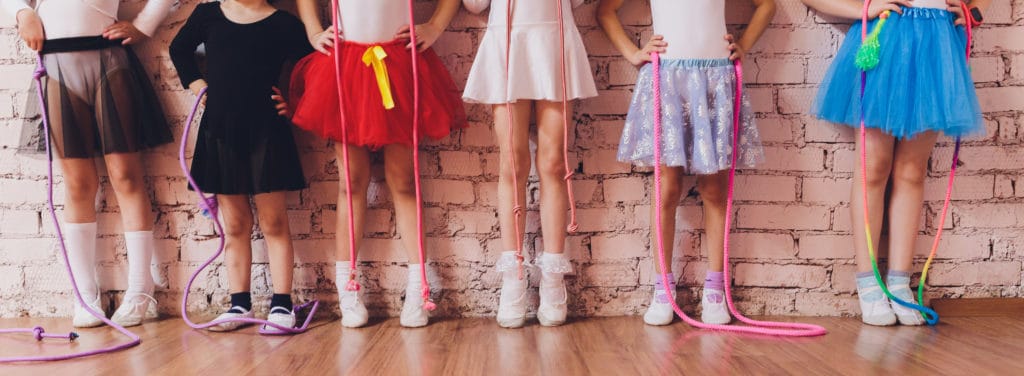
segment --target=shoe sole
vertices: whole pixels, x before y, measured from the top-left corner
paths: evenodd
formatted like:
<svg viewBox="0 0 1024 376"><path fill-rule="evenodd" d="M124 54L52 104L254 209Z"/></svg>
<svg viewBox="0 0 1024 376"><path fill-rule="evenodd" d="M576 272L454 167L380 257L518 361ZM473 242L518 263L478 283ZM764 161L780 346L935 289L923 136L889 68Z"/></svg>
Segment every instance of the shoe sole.
<svg viewBox="0 0 1024 376"><path fill-rule="evenodd" d="M514 329L523 327L525 324L525 318L517 318L515 319L498 319L497 322L499 326L503 328Z"/></svg>

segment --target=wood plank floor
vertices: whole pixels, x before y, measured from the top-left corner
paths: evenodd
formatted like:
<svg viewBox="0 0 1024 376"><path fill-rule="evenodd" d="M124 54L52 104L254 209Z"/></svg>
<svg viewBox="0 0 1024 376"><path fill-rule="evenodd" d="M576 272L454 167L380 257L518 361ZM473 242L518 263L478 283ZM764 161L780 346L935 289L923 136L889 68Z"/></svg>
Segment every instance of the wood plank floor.
<svg viewBox="0 0 1024 376"><path fill-rule="evenodd" d="M134 328L144 339L141 346L117 353L55 363L0 365L0 375L230 375L241 374L272 375L322 375L345 374L388 375L658 375L759 374L844 375L903 374L956 375L1008 375L1024 373L1024 316L1012 317L950 317L936 327L871 327L849 318L803 318L799 320L825 326L831 333L819 338L788 339L698 331L679 322L667 327L647 327L639 317L595 318L580 320L553 329L532 325L519 330L499 328L492 319L442 320L420 329L402 329L396 319L375 322L363 329L342 329L338 321L321 321L308 333L292 337L268 337L255 334L255 327L228 334L189 330L179 319L168 319ZM73 345L58 341L40 343L26 335L0 335L0 356L51 354L90 349L124 340L109 328L81 330L83 337ZM44 325L51 333L69 329L70 319L1 319L0 328Z"/></svg>

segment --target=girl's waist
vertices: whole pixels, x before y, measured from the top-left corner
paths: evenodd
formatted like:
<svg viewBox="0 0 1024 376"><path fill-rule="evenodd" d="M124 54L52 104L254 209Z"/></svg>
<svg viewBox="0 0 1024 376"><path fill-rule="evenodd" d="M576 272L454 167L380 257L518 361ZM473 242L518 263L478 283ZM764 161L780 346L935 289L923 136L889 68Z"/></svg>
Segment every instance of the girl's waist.
<svg viewBox="0 0 1024 376"><path fill-rule="evenodd" d="M101 50L109 48L118 47L122 47L122 40L112 40L99 36L83 36L81 37L60 38L45 40L40 54L45 54L73 52Z"/></svg>
<svg viewBox="0 0 1024 376"><path fill-rule="evenodd" d="M945 0L914 0L912 4L914 8L928 8L946 10L948 6Z"/></svg>

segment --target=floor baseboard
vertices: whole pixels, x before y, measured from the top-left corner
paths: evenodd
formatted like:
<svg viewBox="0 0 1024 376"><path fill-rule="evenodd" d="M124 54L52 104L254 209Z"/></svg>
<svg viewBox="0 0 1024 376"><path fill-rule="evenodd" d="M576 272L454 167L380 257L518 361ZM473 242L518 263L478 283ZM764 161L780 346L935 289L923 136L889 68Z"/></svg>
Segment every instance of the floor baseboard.
<svg viewBox="0 0 1024 376"><path fill-rule="evenodd" d="M945 298L943 299L934 299L930 301L932 307L940 316L955 317L975 317L998 316L1019 316L1024 315L1024 298L971 298L953 299Z"/></svg>

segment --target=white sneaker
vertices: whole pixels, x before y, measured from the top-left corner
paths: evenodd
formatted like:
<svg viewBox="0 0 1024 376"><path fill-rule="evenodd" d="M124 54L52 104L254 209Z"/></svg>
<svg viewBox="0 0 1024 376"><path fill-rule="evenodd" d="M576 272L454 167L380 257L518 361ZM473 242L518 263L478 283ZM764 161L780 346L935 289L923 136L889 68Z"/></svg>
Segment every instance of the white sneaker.
<svg viewBox="0 0 1024 376"><path fill-rule="evenodd" d="M542 281L540 287L540 302L537 313L537 318L541 325L546 326L558 326L565 323L567 314L567 290L563 279L556 282L547 283Z"/></svg>
<svg viewBox="0 0 1024 376"><path fill-rule="evenodd" d="M77 298L74 307L73 326L77 328L88 328L101 326L105 323L100 319L94 316L78 303ZM100 306L100 298L97 294L92 301L86 301L87 305L92 309L102 315L106 314ZM87 297L83 296L83 299L90 299Z"/></svg>
<svg viewBox="0 0 1024 376"><path fill-rule="evenodd" d="M705 288L703 291L701 320L703 323L710 324L722 325L730 323L732 319L730 315L723 291L715 289L711 289Z"/></svg>
<svg viewBox="0 0 1024 376"><path fill-rule="evenodd" d="M243 318L250 319L254 319L254 314L251 310L247 310L242 307L235 306L228 311L218 316L214 321ZM250 323L244 322L225 322L208 328L207 330L215 332L222 332L233 331L245 326L251 325Z"/></svg>
<svg viewBox="0 0 1024 376"><path fill-rule="evenodd" d="M267 321L286 328L294 328L296 324L296 316L294 312L283 307L273 307L267 317ZM266 334L287 334L288 332L269 325L264 325L260 330Z"/></svg>
<svg viewBox="0 0 1024 376"><path fill-rule="evenodd" d="M901 325L916 326L922 325L926 322L920 311L911 308L905 307L893 301L889 301L890 306L899 322ZM898 288L895 290L890 290L891 293L907 302L917 304L916 300L910 292L909 288L903 289Z"/></svg>
<svg viewBox="0 0 1024 376"><path fill-rule="evenodd" d="M671 296L665 294L663 288L656 287L650 304L644 316L644 322L649 325L662 326L671 324L674 319L675 315L671 302L676 300L676 290L672 287Z"/></svg>
<svg viewBox="0 0 1024 376"><path fill-rule="evenodd" d="M427 325L429 320L429 315L427 310L423 306L424 303L421 294L421 281L417 278L409 281L407 284L405 300L400 318L400 323L403 327L412 328L422 327Z"/></svg>
<svg viewBox="0 0 1024 376"><path fill-rule="evenodd" d="M886 326L893 325L897 322L897 318L891 306L889 301L883 294L879 286L875 285L862 288L858 287L858 295L862 316L862 321L866 324L877 326Z"/></svg>
<svg viewBox="0 0 1024 376"><path fill-rule="evenodd" d="M528 283L527 279L510 278L504 280L499 297L499 306L496 318L499 325L504 328L519 328L525 325L527 305L526 292L528 287Z"/></svg>
<svg viewBox="0 0 1024 376"><path fill-rule="evenodd" d="M343 289L339 291L339 303L342 315L342 326L350 328L357 328L366 325L369 317L368 312L361 300L358 291L348 291Z"/></svg>
<svg viewBox="0 0 1024 376"><path fill-rule="evenodd" d="M114 322L124 327L128 327L140 325L145 319L153 319L157 317L156 309L156 300L151 295L143 293L131 293L125 297L121 305L110 319Z"/></svg>

